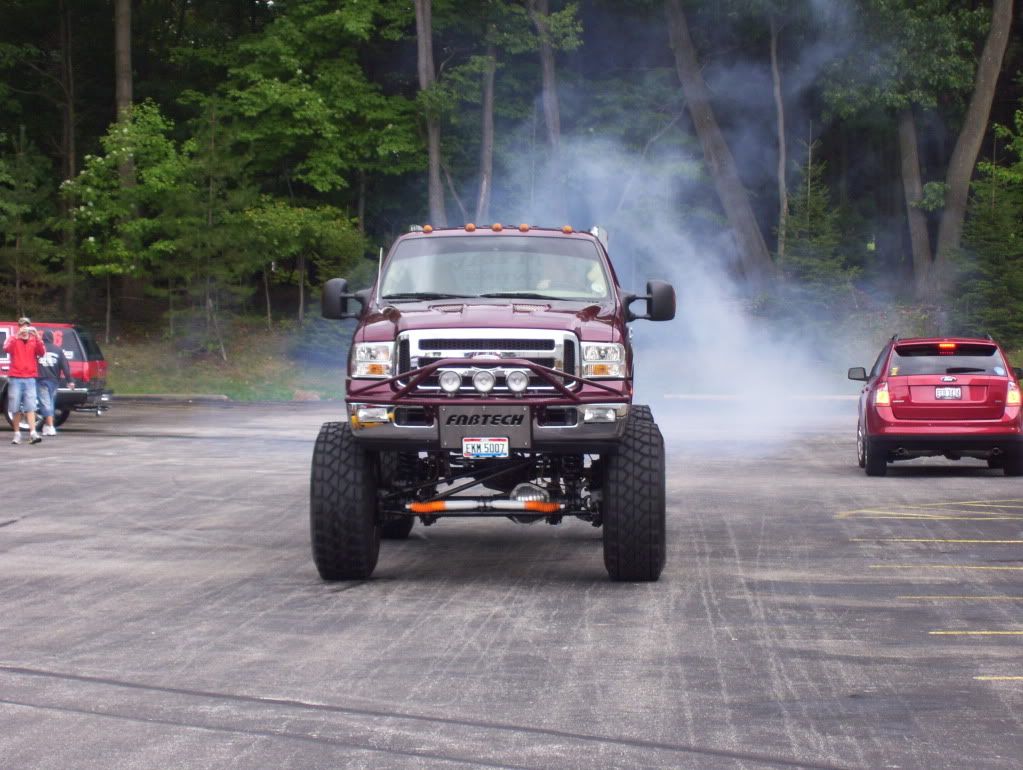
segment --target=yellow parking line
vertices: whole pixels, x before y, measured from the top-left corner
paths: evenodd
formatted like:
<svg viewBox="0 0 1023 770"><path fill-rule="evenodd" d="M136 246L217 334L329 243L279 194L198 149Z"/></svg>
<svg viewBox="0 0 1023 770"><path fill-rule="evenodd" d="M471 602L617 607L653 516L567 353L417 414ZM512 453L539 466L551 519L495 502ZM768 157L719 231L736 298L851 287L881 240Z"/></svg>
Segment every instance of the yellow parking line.
<svg viewBox="0 0 1023 770"><path fill-rule="evenodd" d="M958 595L900 595L896 599L907 600L964 600L987 601L1023 601L1023 596L1006 596L1002 595L996 596L980 596Z"/></svg>
<svg viewBox="0 0 1023 770"><path fill-rule="evenodd" d="M985 681L1023 681L1023 676L999 676L989 675L987 676L983 675L973 677L974 680Z"/></svg>
<svg viewBox="0 0 1023 770"><path fill-rule="evenodd" d="M852 538L852 542L922 542L945 543L997 544L1023 544L1023 539L997 540L999 539L953 539L931 538Z"/></svg>
<svg viewBox="0 0 1023 770"><path fill-rule="evenodd" d="M871 569L952 569L975 570L1004 571L1023 571L1023 566L986 566L947 564L933 565L897 565L875 564L870 566Z"/></svg>
<svg viewBox="0 0 1023 770"><path fill-rule="evenodd" d="M996 499L992 500L960 501L947 501L916 504L902 504L906 507L936 507L954 505L985 505L992 506L997 504L1010 503L1015 503L1019 507L1023 507L1023 499Z"/></svg>
<svg viewBox="0 0 1023 770"><path fill-rule="evenodd" d="M1011 631L985 630L973 631L937 630L939 631L930 631L928 635L954 635L977 636L996 636L1019 635L1023 635L1023 630Z"/></svg>

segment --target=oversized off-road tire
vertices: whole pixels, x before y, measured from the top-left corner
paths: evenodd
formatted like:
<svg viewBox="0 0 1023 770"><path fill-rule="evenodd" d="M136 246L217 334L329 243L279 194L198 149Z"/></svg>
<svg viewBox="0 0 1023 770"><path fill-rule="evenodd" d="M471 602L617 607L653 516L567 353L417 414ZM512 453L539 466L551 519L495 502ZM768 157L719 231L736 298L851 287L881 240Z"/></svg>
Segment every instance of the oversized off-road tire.
<svg viewBox="0 0 1023 770"><path fill-rule="evenodd" d="M1023 476L1023 449L1014 448L1007 451L1003 456L1004 457L1002 466L1004 475L1016 477Z"/></svg>
<svg viewBox="0 0 1023 770"><path fill-rule="evenodd" d="M666 539L665 458L663 438L656 423L630 415L622 442L617 452L604 460L601 514L603 522L603 546L605 566L612 579L622 581L657 581L665 563Z"/></svg>
<svg viewBox="0 0 1023 770"><path fill-rule="evenodd" d="M857 463L860 468L864 468L866 465L866 452L865 448L866 442L866 438L861 423L858 423L857 428L856 446L857 452Z"/></svg>
<svg viewBox="0 0 1023 770"><path fill-rule="evenodd" d="M377 564L380 540L380 529L377 523L376 506L377 461L375 456L361 447L355 439L348 423L324 423L317 438L313 455L310 491L310 521L313 558L320 575L325 580L367 579Z"/></svg>
<svg viewBox="0 0 1023 770"><path fill-rule="evenodd" d="M648 405L632 405L630 408L630 415L638 419L646 421L653 422L654 420L651 409Z"/></svg>
<svg viewBox="0 0 1023 770"><path fill-rule="evenodd" d="M378 477L380 485L384 488L391 488L396 482L405 481L403 475L408 472L407 463L401 453L393 451L381 451L378 456ZM400 540L408 537L415 524L415 517L411 515L393 514L381 514L378 518L382 538Z"/></svg>
<svg viewBox="0 0 1023 770"><path fill-rule="evenodd" d="M864 436L863 442L864 452L864 468L867 476L885 476L887 473L887 452L878 448L876 443L868 436Z"/></svg>

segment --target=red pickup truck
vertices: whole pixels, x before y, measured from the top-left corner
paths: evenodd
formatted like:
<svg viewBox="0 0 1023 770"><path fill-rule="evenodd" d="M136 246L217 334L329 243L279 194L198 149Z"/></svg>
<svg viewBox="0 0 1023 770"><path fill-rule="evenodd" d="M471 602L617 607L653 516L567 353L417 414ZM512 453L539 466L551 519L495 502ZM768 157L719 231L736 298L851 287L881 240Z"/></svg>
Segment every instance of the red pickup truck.
<svg viewBox="0 0 1023 770"><path fill-rule="evenodd" d="M73 388L62 387L58 390L55 406L54 423L58 426L64 423L73 411L84 411L100 414L109 408L111 393L106 387L107 363L99 346L92 334L80 326L66 323L33 323L34 327L42 331L50 330L53 334L55 343L62 348L69 363L74 384ZM0 321L0 399L5 417L10 425L13 416L7 406L7 373L10 363L9 358L2 350L2 346L8 337L17 334L17 323L13 321Z"/></svg>
<svg viewBox="0 0 1023 770"><path fill-rule="evenodd" d="M323 288L322 311L325 318L357 318L349 359L345 420L323 424L314 449L311 482L311 533L313 557L322 579L366 579L375 569L381 538L406 538L417 520L428 526L443 517L505 516L518 523L559 523L569 515L603 528L604 564L613 580L657 581L665 561L665 467L663 439L648 406L633 405L633 354L627 323L640 317L662 322L675 317L675 293L669 283L650 281L644 296L621 290L600 231L468 225L461 228L420 228L397 239L382 262L374 286L350 294L345 279L333 278ZM630 307L641 300L647 312L637 316Z"/></svg>

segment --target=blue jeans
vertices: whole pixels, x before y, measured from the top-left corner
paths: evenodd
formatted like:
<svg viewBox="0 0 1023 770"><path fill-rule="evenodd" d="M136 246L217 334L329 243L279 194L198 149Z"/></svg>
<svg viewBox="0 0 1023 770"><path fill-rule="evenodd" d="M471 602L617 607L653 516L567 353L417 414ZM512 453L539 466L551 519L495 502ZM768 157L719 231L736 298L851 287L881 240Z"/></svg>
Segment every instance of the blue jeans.
<svg viewBox="0 0 1023 770"><path fill-rule="evenodd" d="M40 415L45 418L54 416L55 399L58 388L58 380L48 379L37 379L37 386Z"/></svg>
<svg viewBox="0 0 1023 770"><path fill-rule="evenodd" d="M35 378L28 378L10 377L8 381L7 410L13 414L34 412L36 408L37 395Z"/></svg>

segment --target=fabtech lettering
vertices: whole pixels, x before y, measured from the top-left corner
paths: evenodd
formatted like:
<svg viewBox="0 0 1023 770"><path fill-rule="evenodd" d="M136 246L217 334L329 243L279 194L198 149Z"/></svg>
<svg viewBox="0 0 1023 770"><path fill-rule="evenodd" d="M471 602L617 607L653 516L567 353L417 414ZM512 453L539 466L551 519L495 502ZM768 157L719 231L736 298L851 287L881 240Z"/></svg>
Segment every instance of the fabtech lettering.
<svg viewBox="0 0 1023 770"><path fill-rule="evenodd" d="M524 414L510 415L488 414L480 415L451 415L447 417L446 425L473 426L500 425L505 426L518 426L523 424L524 420Z"/></svg>

